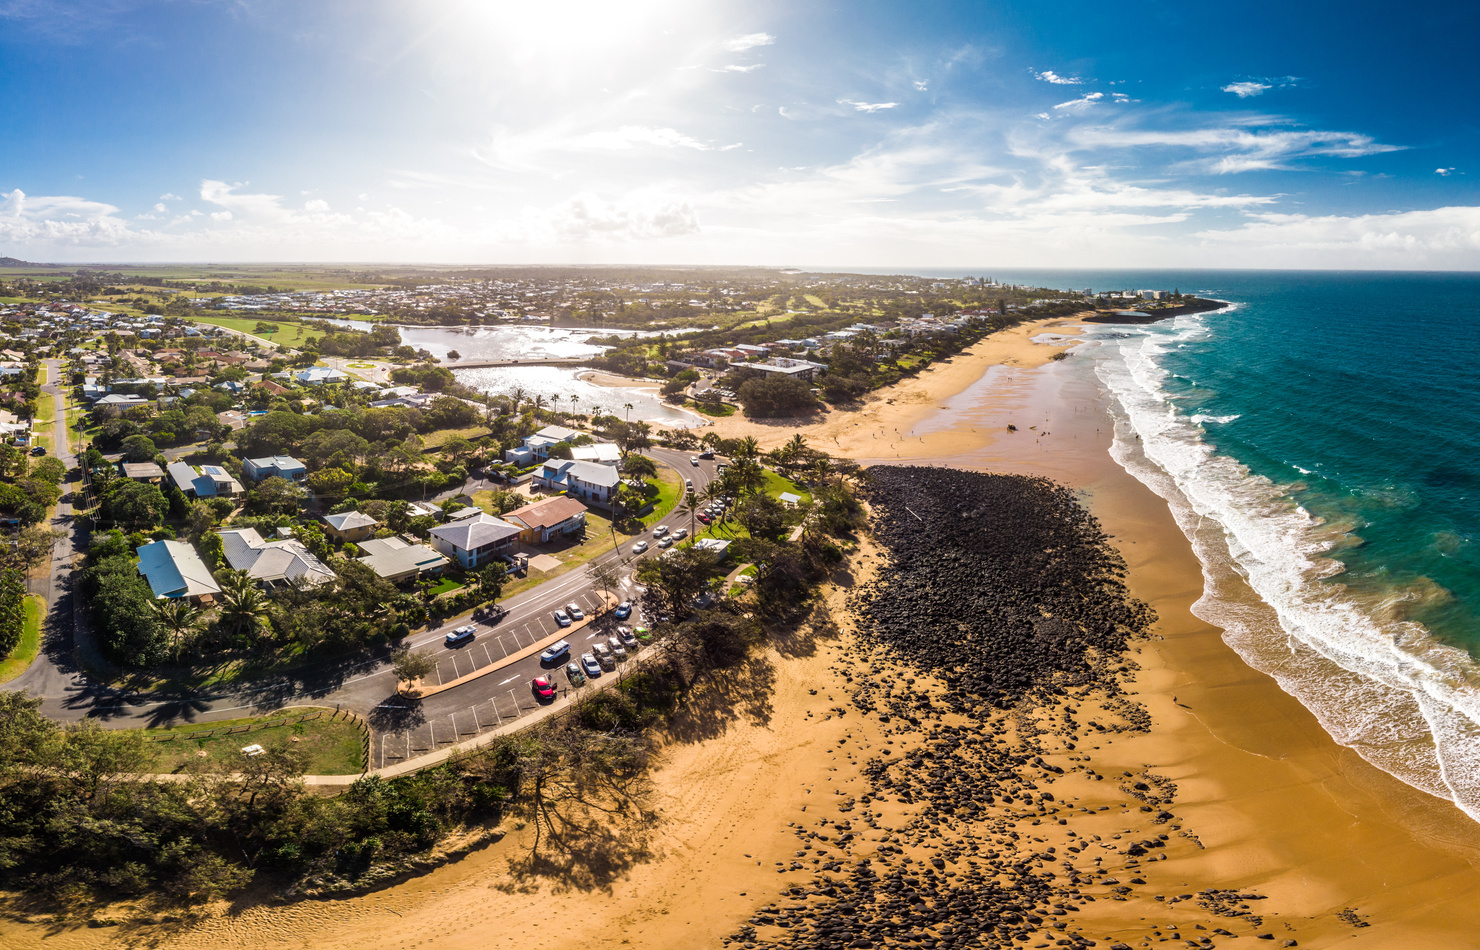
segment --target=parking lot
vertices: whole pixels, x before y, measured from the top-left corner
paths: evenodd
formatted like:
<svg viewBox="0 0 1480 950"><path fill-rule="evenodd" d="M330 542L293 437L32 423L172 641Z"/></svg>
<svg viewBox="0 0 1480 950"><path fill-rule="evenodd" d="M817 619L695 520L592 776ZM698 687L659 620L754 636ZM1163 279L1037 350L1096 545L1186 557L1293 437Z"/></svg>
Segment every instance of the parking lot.
<svg viewBox="0 0 1480 950"><path fill-rule="evenodd" d="M538 654L519 659L477 681L482 687L472 692L459 687L418 701L397 698L386 701L381 710L389 721L371 751L371 767L382 767L466 740L520 718L552 701L538 699L530 683L536 675L550 674L559 699L568 696L572 688L564 667L590 650L591 644L613 635L618 625L640 625L636 606L632 617L622 621L609 614L569 632L570 652L554 661L542 661ZM553 607L530 619L515 623L476 624L478 631L471 641L437 652L438 669L425 680L430 685L439 685L502 662L506 657L535 645L558 640L559 627L553 617ZM565 603L574 602L588 613L601 605L602 599L596 591L588 590L571 596ZM602 676L620 676L631 657ZM484 698L470 704L469 691ZM630 592L619 592L618 597L630 597Z"/></svg>

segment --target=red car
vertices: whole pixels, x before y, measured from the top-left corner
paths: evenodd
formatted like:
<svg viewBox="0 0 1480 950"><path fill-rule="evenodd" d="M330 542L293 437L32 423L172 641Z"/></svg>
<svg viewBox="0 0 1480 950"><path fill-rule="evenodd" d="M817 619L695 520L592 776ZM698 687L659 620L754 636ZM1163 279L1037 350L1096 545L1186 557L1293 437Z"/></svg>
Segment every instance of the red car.
<svg viewBox="0 0 1480 950"><path fill-rule="evenodd" d="M711 523L711 517L707 514L702 513L697 516L697 520L707 525Z"/></svg>
<svg viewBox="0 0 1480 950"><path fill-rule="evenodd" d="M543 700L555 699L556 689L551 678L547 674L533 678L532 683L532 687L537 696Z"/></svg>

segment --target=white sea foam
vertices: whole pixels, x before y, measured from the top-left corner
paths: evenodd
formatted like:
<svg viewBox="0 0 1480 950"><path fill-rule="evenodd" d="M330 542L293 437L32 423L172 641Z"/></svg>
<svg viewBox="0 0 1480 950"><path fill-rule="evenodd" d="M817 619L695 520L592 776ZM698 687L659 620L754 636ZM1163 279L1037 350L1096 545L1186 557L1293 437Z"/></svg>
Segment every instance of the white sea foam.
<svg viewBox="0 0 1480 950"><path fill-rule="evenodd" d="M1225 424L1230 423L1240 418L1239 414L1223 415L1195 414L1191 416L1189 421L1197 425L1203 425L1207 423Z"/></svg>
<svg viewBox="0 0 1480 950"><path fill-rule="evenodd" d="M1197 616L1224 629L1224 640L1255 668L1268 674L1309 709L1335 740L1355 750L1370 763L1420 789L1452 801L1477 820L1480 813L1480 668L1465 652L1436 643L1419 624L1394 619L1393 604L1367 603L1331 578L1341 572L1341 564L1326 556L1349 526L1327 525L1294 502L1286 490L1206 444L1197 420L1178 413L1162 387L1167 377L1159 362L1167 350L1208 333L1203 315L1192 315L1139 335L1104 341L1095 370L1115 398L1116 422L1112 454L1121 465L1165 499L1203 565L1206 589L1192 609ZM1243 581L1263 602L1251 603L1233 590Z"/></svg>

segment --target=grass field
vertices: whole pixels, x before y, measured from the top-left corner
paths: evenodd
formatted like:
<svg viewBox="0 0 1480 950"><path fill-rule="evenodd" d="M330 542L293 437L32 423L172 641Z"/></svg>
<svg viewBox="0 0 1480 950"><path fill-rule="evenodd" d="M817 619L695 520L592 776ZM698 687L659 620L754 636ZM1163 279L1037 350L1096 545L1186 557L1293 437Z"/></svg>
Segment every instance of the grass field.
<svg viewBox="0 0 1480 950"><path fill-rule="evenodd" d="M254 744L270 747L276 743L289 744L304 755L304 774L338 775L359 773L363 770L362 735L354 720L329 720L329 710L318 720L201 738L185 739L183 735L206 730L238 729L314 711L310 709L291 709L280 715L184 725L143 731L146 736L177 736L173 740L151 742L148 749L155 753L154 770L163 773L179 771L185 764L201 760L224 771L235 771L244 759L241 748Z"/></svg>
<svg viewBox="0 0 1480 950"><path fill-rule="evenodd" d="M464 585L449 578L443 578L437 585L430 589L430 596L435 597L443 594L462 589Z"/></svg>
<svg viewBox="0 0 1480 950"><path fill-rule="evenodd" d="M43 392L38 395L36 412L32 425L34 444L42 445L51 453L55 453L58 435L55 431L56 417L55 397L51 394Z"/></svg>
<svg viewBox="0 0 1480 950"><path fill-rule="evenodd" d="M45 605L41 596L29 595L25 602L25 621L20 642L10 656L0 661L0 683L8 682L23 674L39 654L40 644L40 627Z"/></svg>
<svg viewBox="0 0 1480 950"><path fill-rule="evenodd" d="M280 345L292 348L297 347L310 339L320 339L324 332L284 320L258 317L240 318L211 315L207 316L193 316L194 323L211 325L233 330L271 341ZM256 333L256 327L259 322L277 325L281 329L276 333Z"/></svg>
<svg viewBox="0 0 1480 950"><path fill-rule="evenodd" d="M657 483L658 493L652 512L640 519L646 527L657 523L671 512L681 501L684 491L683 479L666 465L658 462L659 479Z"/></svg>

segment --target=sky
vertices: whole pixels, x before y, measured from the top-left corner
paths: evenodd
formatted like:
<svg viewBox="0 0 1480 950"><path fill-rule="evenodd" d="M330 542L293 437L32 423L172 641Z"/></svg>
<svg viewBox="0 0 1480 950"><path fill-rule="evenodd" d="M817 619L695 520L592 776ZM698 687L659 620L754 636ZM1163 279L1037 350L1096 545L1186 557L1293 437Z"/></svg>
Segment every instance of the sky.
<svg viewBox="0 0 1480 950"><path fill-rule="evenodd" d="M815 267L1186 267L1480 270L1480 3L1297 0L1211 4L1166 0L1018 0L1014 2L742 0L0 0L0 254L37 262L229 262L731 264Z"/></svg>

